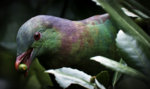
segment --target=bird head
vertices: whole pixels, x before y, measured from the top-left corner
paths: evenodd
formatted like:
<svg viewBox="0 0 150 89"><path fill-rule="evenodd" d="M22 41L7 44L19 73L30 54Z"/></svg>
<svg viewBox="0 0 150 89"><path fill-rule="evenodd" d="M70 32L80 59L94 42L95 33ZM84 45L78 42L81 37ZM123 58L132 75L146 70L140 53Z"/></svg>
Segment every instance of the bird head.
<svg viewBox="0 0 150 89"><path fill-rule="evenodd" d="M28 71L30 66L32 62L38 54L39 55L43 50L41 49L45 48L50 49L52 48L51 44L53 44L58 47L59 43L59 42L54 41L51 39L56 39L54 40L60 39L60 36L56 30L56 29L53 28L50 19L49 21L50 17L49 16L45 16L42 15L38 16L32 18L22 25L19 30L17 36L16 40L17 44L17 55L15 65L16 70L19 70L19 66L21 63L26 64L27 68L27 72ZM48 35L49 34L51 35Z"/></svg>

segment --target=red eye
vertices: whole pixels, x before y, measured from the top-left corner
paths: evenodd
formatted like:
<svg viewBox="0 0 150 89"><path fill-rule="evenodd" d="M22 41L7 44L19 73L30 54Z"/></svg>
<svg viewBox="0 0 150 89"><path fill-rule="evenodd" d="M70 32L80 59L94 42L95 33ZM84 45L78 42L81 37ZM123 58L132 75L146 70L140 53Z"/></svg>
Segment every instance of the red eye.
<svg viewBox="0 0 150 89"><path fill-rule="evenodd" d="M34 35L34 38L35 40L39 40L41 37L41 33L40 32L36 32Z"/></svg>

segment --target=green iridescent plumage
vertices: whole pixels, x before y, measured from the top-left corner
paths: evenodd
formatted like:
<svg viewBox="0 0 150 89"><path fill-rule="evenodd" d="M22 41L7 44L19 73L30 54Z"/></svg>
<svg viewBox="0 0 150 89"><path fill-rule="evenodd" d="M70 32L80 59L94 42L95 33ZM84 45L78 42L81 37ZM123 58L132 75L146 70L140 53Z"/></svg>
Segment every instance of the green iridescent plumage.
<svg viewBox="0 0 150 89"><path fill-rule="evenodd" d="M53 68L65 66L69 66L82 63L80 62L87 62L85 61L90 59L89 58L93 56L100 55L113 58L115 57L116 48L115 43L115 39L117 31L117 30L113 25L110 20L108 14L103 14L105 15L100 15L94 16L84 20L78 21L73 21L56 17L42 15L34 17L28 21L22 26L18 32L17 39L17 46L18 44L17 53L18 56L16 62L16 69L17 69L19 63L23 62L29 66L31 61L29 63L25 63L28 62L25 60L29 60L26 56L23 56L24 51L26 55L31 56L30 60L32 60L37 56L40 60L41 64L42 64L47 68ZM34 40L34 33L39 32L41 36L39 40ZM21 61L17 62L20 58L24 57ZM32 52L29 51L27 54L27 50L31 50L32 48Z"/></svg>

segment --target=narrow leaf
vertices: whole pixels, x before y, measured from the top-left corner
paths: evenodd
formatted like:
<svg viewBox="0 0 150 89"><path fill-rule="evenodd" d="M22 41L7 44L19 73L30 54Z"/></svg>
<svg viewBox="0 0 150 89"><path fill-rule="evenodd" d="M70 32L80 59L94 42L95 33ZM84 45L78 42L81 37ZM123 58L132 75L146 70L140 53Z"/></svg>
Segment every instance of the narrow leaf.
<svg viewBox="0 0 150 89"><path fill-rule="evenodd" d="M117 71L116 71L113 77L113 79L112 83L113 87L114 87L120 78L122 74L123 73L121 73ZM123 60L122 58L120 61L121 64L126 65L126 64Z"/></svg>
<svg viewBox="0 0 150 89"><path fill-rule="evenodd" d="M55 69L53 69L45 71L48 73L54 74L56 78L56 80L62 88L66 88L72 84L78 84L86 88L93 89L94 89L94 84L92 83L90 83L91 75L89 75L83 72L76 69L74 69L64 67L62 68L53 70Z"/></svg>
<svg viewBox="0 0 150 89"><path fill-rule="evenodd" d="M126 0L122 2L127 2L129 4L138 11L140 11L142 13L143 12L146 16L147 14L148 19L150 15L150 13L149 9L145 8L143 5L138 2L136 1L138 0Z"/></svg>
<svg viewBox="0 0 150 89"><path fill-rule="evenodd" d="M100 6L102 5L98 2L96 1L98 0L91 0L96 3L96 5Z"/></svg>
<svg viewBox="0 0 150 89"><path fill-rule="evenodd" d="M93 0L97 3L100 3L103 8L107 11L112 18L114 23L116 23L117 27L119 27L123 29L124 31L133 36L137 38L138 39L148 47L150 48L150 38L137 24L136 25L134 21L127 16L125 14L121 9L121 5L115 0Z"/></svg>
<svg viewBox="0 0 150 89"><path fill-rule="evenodd" d="M125 8L121 8L126 15L132 17L140 17L135 14L131 12L127 9Z"/></svg>
<svg viewBox="0 0 150 89"><path fill-rule="evenodd" d="M131 76L136 77L145 78L145 76L143 74L136 70L130 67L124 65L113 60L109 59L105 57L100 56L97 56L93 57L90 59L96 61L105 66L115 71L117 71Z"/></svg>

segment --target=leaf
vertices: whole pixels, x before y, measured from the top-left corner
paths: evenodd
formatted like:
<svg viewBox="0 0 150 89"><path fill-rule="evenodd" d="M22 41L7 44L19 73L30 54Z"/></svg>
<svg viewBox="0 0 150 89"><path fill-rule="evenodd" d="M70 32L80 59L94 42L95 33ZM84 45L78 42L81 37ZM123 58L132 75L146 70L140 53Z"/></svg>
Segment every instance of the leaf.
<svg viewBox="0 0 150 89"><path fill-rule="evenodd" d="M96 1L98 0L91 0L96 3L96 5L100 6L102 5L98 2Z"/></svg>
<svg viewBox="0 0 150 89"><path fill-rule="evenodd" d="M134 8L133 5L132 5L129 3L125 1L121 4L124 4L122 5L126 7L123 9L122 9L126 15L130 16L129 14L131 12L132 13L134 13L134 14L132 14L131 15L131 17L136 16L134 17L139 17L144 19L148 19L150 17L148 16L144 13L139 10ZM135 13L136 14L137 15L134 15ZM127 12L129 12L128 14ZM125 11L125 9L126 9L126 10Z"/></svg>
<svg viewBox="0 0 150 89"><path fill-rule="evenodd" d="M115 71L121 72L121 73L129 75L135 77L137 77L145 79L145 76L143 74L136 70L130 67L124 65L113 60L109 59L105 57L100 56L97 56L93 57L90 59L96 61L105 66Z"/></svg>
<svg viewBox="0 0 150 89"><path fill-rule="evenodd" d="M148 54L149 56L150 51L146 51L148 50L146 49L143 50L144 46L140 45L137 41L137 40L123 32L124 31L120 30L117 35L116 42L117 46L120 50L122 54L121 56L123 57L123 58L127 63L128 64L133 67L149 75L150 75L149 69L150 67L150 62L148 56L145 54Z"/></svg>
<svg viewBox="0 0 150 89"><path fill-rule="evenodd" d="M95 83L98 88L103 89L107 89L96 79L95 78ZM95 88L94 87L94 89L95 89Z"/></svg>
<svg viewBox="0 0 150 89"><path fill-rule="evenodd" d="M112 82L113 87L114 87L120 78L122 74L122 73L116 71L113 77L113 81ZM122 58L120 61L121 64L127 65L126 64L123 60Z"/></svg>
<svg viewBox="0 0 150 89"><path fill-rule="evenodd" d="M96 75L96 78L98 81L99 82L105 86L106 88L108 86L109 82L109 75L108 71L101 71L100 73Z"/></svg>
<svg viewBox="0 0 150 89"><path fill-rule="evenodd" d="M15 51L16 53L16 47L17 47L15 42L6 42L2 41L4 42L0 42L0 47L2 47L11 51Z"/></svg>
<svg viewBox="0 0 150 89"><path fill-rule="evenodd" d="M127 9L125 8L121 8L126 15L132 17L140 17L138 16Z"/></svg>
<svg viewBox="0 0 150 89"><path fill-rule="evenodd" d="M150 38L137 24L131 19L127 16L125 14L121 9L121 5L115 0L93 0L97 3L100 3L103 8L107 11L113 20L113 21L117 26L119 28L123 29L123 31L124 31L140 40L143 44L150 48Z"/></svg>
<svg viewBox="0 0 150 89"><path fill-rule="evenodd" d="M31 72L35 72L35 74L37 78L42 86L53 86L53 84L49 75L50 74L44 73L45 69L40 63L39 64L38 58L35 58L33 62L32 63L30 71L29 69L29 74Z"/></svg>
<svg viewBox="0 0 150 89"><path fill-rule="evenodd" d="M72 84L78 84L86 88L93 89L94 89L94 84L90 83L91 75L89 75L83 72L76 69L74 69L64 67L62 68L53 70L55 69L53 69L45 71L48 73L54 74L56 78L56 80L62 88L66 88Z"/></svg>
<svg viewBox="0 0 150 89"><path fill-rule="evenodd" d="M128 0L126 1L122 1L122 4L131 11L135 13L145 19L148 18L150 18L149 15L150 17L150 11L146 8L144 8L146 7L142 5L142 4L135 0Z"/></svg>

